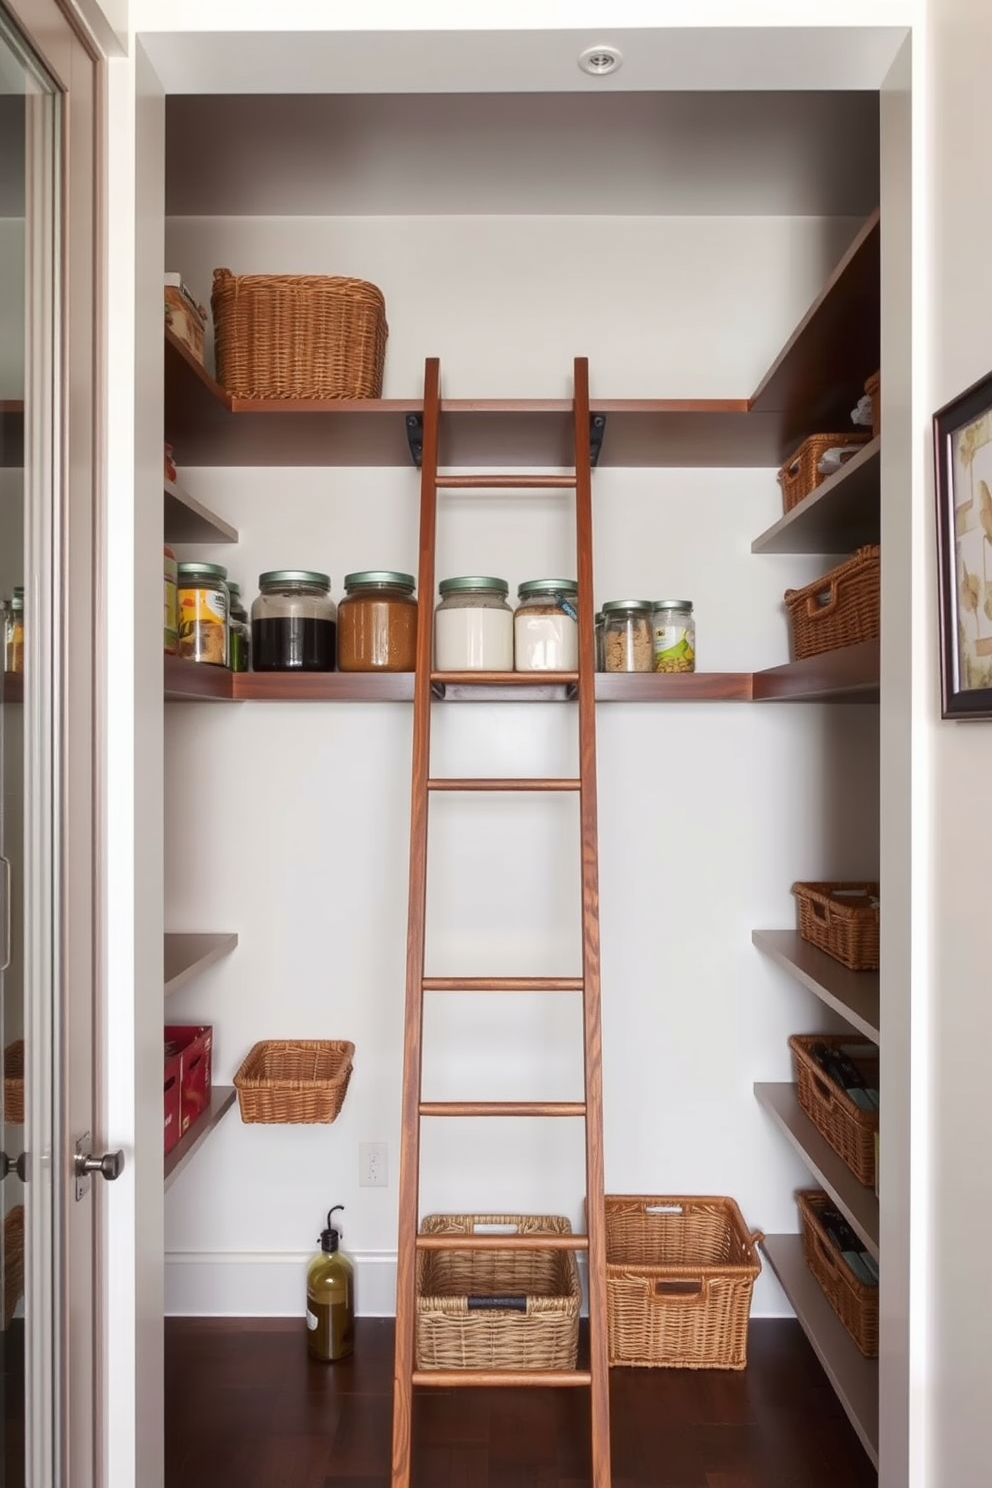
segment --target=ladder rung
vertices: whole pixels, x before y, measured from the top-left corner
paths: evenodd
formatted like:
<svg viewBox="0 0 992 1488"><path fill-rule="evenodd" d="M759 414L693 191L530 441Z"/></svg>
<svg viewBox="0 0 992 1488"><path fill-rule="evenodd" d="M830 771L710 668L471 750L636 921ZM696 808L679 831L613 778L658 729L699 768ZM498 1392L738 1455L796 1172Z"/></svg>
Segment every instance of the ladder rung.
<svg viewBox="0 0 992 1488"><path fill-rule="evenodd" d="M438 978L424 978L423 985L424 991L509 992L535 991L539 992L562 991L583 991L583 982L582 978L516 977L492 977Z"/></svg>
<svg viewBox="0 0 992 1488"><path fill-rule="evenodd" d="M525 475L488 475L438 476L436 480L437 489L574 489L576 485L575 476Z"/></svg>
<svg viewBox="0 0 992 1488"><path fill-rule="evenodd" d="M539 671L527 672L505 671L435 671L431 673L431 684L446 685L461 685L535 687L567 686L579 682L578 671L562 672Z"/></svg>
<svg viewBox="0 0 992 1488"><path fill-rule="evenodd" d="M562 1371L542 1371L414 1370L411 1382L416 1386L426 1386L446 1389L464 1387L578 1387L591 1385L591 1373L586 1370Z"/></svg>
<svg viewBox="0 0 992 1488"><path fill-rule="evenodd" d="M464 1250L468 1249L487 1250L519 1249L588 1250L588 1236L583 1234L532 1233L528 1234L485 1235L477 1234L466 1235L446 1234L418 1235L415 1242L418 1249L431 1250Z"/></svg>
<svg viewBox="0 0 992 1488"><path fill-rule="evenodd" d="M577 778L450 778L428 779L428 790L437 791L486 793L491 792L553 792L576 791L581 790L581 780Z"/></svg>
<svg viewBox="0 0 992 1488"><path fill-rule="evenodd" d="M586 1112L585 1102L456 1102L421 1102L419 1109L421 1116L449 1117L466 1116L516 1117L521 1116L550 1117L583 1117Z"/></svg>

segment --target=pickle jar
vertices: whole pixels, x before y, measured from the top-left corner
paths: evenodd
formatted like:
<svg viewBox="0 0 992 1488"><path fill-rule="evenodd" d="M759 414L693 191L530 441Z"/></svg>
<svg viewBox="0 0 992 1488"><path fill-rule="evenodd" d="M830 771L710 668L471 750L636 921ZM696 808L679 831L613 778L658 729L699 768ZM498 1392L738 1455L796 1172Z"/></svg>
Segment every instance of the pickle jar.
<svg viewBox="0 0 992 1488"><path fill-rule="evenodd" d="M653 648L652 607L650 602L638 600L620 600L604 603L603 610L604 671L609 672L651 672L653 668Z"/></svg>
<svg viewBox="0 0 992 1488"><path fill-rule="evenodd" d="M695 626L691 600L660 600L653 603L653 663L655 671L661 673L687 673L695 671Z"/></svg>
<svg viewBox="0 0 992 1488"><path fill-rule="evenodd" d="M251 637L249 619L240 594L240 585L229 580L228 585L230 600L229 629L229 659L230 669L234 672L247 672L250 668L250 649Z"/></svg>
<svg viewBox="0 0 992 1488"><path fill-rule="evenodd" d="M519 603L514 616L514 663L516 671L576 671L578 663L577 584L575 580L541 579L522 583L518 589Z"/></svg>
<svg viewBox="0 0 992 1488"><path fill-rule="evenodd" d="M260 593L253 602L251 613L251 650L253 669L257 671L333 671L335 667L337 610L330 594L330 578L326 573L304 570L277 570L259 574Z"/></svg>
<svg viewBox="0 0 992 1488"><path fill-rule="evenodd" d="M514 671L514 615L507 601L509 586L504 579L484 576L465 576L446 579L439 584L440 601L435 612L435 666L440 671Z"/></svg>
<svg viewBox="0 0 992 1488"><path fill-rule="evenodd" d="M415 670L418 605L414 597L415 581L412 575L394 571L363 571L345 575L345 595L338 607L338 669L347 672L408 672Z"/></svg>
<svg viewBox="0 0 992 1488"><path fill-rule="evenodd" d="M229 654L229 596L226 582L227 572L223 566L205 562L183 562L178 565L177 592L178 622L178 653L181 658L227 667Z"/></svg>

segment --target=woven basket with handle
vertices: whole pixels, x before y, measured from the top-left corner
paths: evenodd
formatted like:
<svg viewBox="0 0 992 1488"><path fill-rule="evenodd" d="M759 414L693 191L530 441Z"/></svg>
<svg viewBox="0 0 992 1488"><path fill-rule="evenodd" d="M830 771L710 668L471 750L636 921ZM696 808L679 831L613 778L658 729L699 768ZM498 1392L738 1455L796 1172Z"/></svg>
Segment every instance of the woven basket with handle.
<svg viewBox="0 0 992 1488"><path fill-rule="evenodd" d="M878 1051L870 1057L852 1056L849 1051L858 1047L852 1034L843 1035L793 1035L789 1040L796 1078L797 1095L800 1105L830 1145L839 1155L863 1185L874 1187L875 1177L875 1134L879 1128L879 1111L861 1109L840 1085L817 1064L809 1050L817 1043L844 1050L865 1077L878 1088Z"/></svg>
<svg viewBox="0 0 992 1488"><path fill-rule="evenodd" d="M863 881L834 881L830 882L795 882L791 888L797 903L798 929L801 937L852 970L861 971L877 969L879 965L880 933L879 883Z"/></svg>
<svg viewBox="0 0 992 1488"><path fill-rule="evenodd" d="M746 1368L748 1323L753 1284L761 1268L756 1246L763 1237L748 1230L735 1200L724 1197L607 1196L605 1200L609 1361L611 1365L738 1370Z"/></svg>
<svg viewBox="0 0 992 1488"><path fill-rule="evenodd" d="M418 1250L416 1277L416 1338L417 1368L424 1370L571 1370L576 1366L581 1288L573 1250L533 1249ZM443 1215L430 1215L421 1222L422 1235L497 1233L538 1235L571 1233L570 1221L560 1216L508 1215Z"/></svg>
<svg viewBox="0 0 992 1488"><path fill-rule="evenodd" d="M880 549L877 544L860 548L851 558L803 588L786 591L784 598L791 619L794 660L800 660L877 637L880 633Z"/></svg>
<svg viewBox="0 0 992 1488"><path fill-rule="evenodd" d="M254 1044L234 1078L242 1121L248 1123L312 1124L333 1122L340 1112L351 1076L354 1045L347 1041L311 1040L266 1040Z"/></svg>
<svg viewBox="0 0 992 1488"><path fill-rule="evenodd" d="M214 271L211 301L214 321L217 381L233 396L248 399L302 400L378 398L381 394L387 331L384 297L378 287L360 279L330 276L266 275L235 275L225 268Z"/></svg>
<svg viewBox="0 0 992 1488"><path fill-rule="evenodd" d="M827 450L835 448L849 449L852 456L857 448L868 441L869 437L865 432L845 432L841 433L821 433L810 435L799 447L778 473L778 480L782 491L784 512L788 512L815 489L828 476L818 470L820 461Z"/></svg>
<svg viewBox="0 0 992 1488"><path fill-rule="evenodd" d="M820 1220L820 1212L832 1203L827 1194L820 1190L804 1190L796 1195L802 1223L804 1257L810 1270L819 1283L827 1299L862 1354L870 1359L878 1356L878 1288L866 1285L855 1276L832 1243Z"/></svg>

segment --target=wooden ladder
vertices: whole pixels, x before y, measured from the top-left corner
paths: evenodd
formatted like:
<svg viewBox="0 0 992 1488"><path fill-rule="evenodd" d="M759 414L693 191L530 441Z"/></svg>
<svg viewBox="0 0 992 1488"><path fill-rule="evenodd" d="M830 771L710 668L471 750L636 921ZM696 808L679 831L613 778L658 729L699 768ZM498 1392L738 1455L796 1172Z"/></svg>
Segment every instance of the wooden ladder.
<svg viewBox="0 0 992 1488"><path fill-rule="evenodd" d="M587 359L574 360L574 476L522 475L438 476L439 361L426 361L422 440L419 570L420 615L415 673L408 934L400 1171L393 1425L392 1488L410 1488L413 1387L477 1386L586 1386L590 1392L592 1488L610 1488L610 1468L603 1176L598 867L595 723L590 424ZM430 772L431 691L446 684L503 684L508 674L432 672L434 568L438 489L448 489L575 488L578 591L578 673L513 673L516 686L576 685L578 694L579 776L571 779L433 779ZM578 791L581 809L582 977L482 977L432 978L424 975L429 796L437 790L498 791ZM566 1371L418 1371L415 1358L416 1258L418 1248L499 1249L536 1246L587 1251L589 1314L589 1368ZM423 1117L585 1117L586 1234L523 1236L419 1236L420 1123ZM423 1101L421 1088L424 992L581 992L584 1032L584 1101L578 1102Z"/></svg>

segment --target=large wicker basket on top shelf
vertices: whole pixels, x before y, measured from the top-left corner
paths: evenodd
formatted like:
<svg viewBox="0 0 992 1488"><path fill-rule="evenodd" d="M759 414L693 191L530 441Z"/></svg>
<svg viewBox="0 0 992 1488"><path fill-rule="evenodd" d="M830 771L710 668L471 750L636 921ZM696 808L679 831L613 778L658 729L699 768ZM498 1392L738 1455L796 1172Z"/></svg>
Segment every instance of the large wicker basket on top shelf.
<svg viewBox="0 0 992 1488"><path fill-rule="evenodd" d="M235 275L226 269L216 269L211 300L214 322L217 381L234 396L247 399L303 400L378 398L381 394L387 331L384 297L378 287L360 279L330 276L266 275Z"/></svg>
<svg viewBox="0 0 992 1488"><path fill-rule="evenodd" d="M878 1314L878 1288L866 1285L857 1278L831 1243L819 1216L831 1203L827 1193L820 1190L797 1191L796 1197L802 1223L804 1257L809 1268L821 1287L827 1299L862 1354L868 1358L877 1357L879 1333Z"/></svg>
<svg viewBox="0 0 992 1488"><path fill-rule="evenodd" d="M299 1124L332 1123L340 1113L351 1076L354 1045L348 1041L310 1040L268 1040L255 1043L234 1077L242 1121L248 1123Z"/></svg>
<svg viewBox="0 0 992 1488"><path fill-rule="evenodd" d="M790 459L778 472L778 479L782 492L784 513L787 513L825 480L830 472L820 472L819 465L828 450L839 449L845 452L841 459L852 457L869 438L865 432L813 433L801 444Z"/></svg>
<svg viewBox="0 0 992 1488"><path fill-rule="evenodd" d="M791 620L794 660L800 660L878 637L880 633L880 549L877 544L859 548L852 557L801 589L786 591L784 598Z"/></svg>

